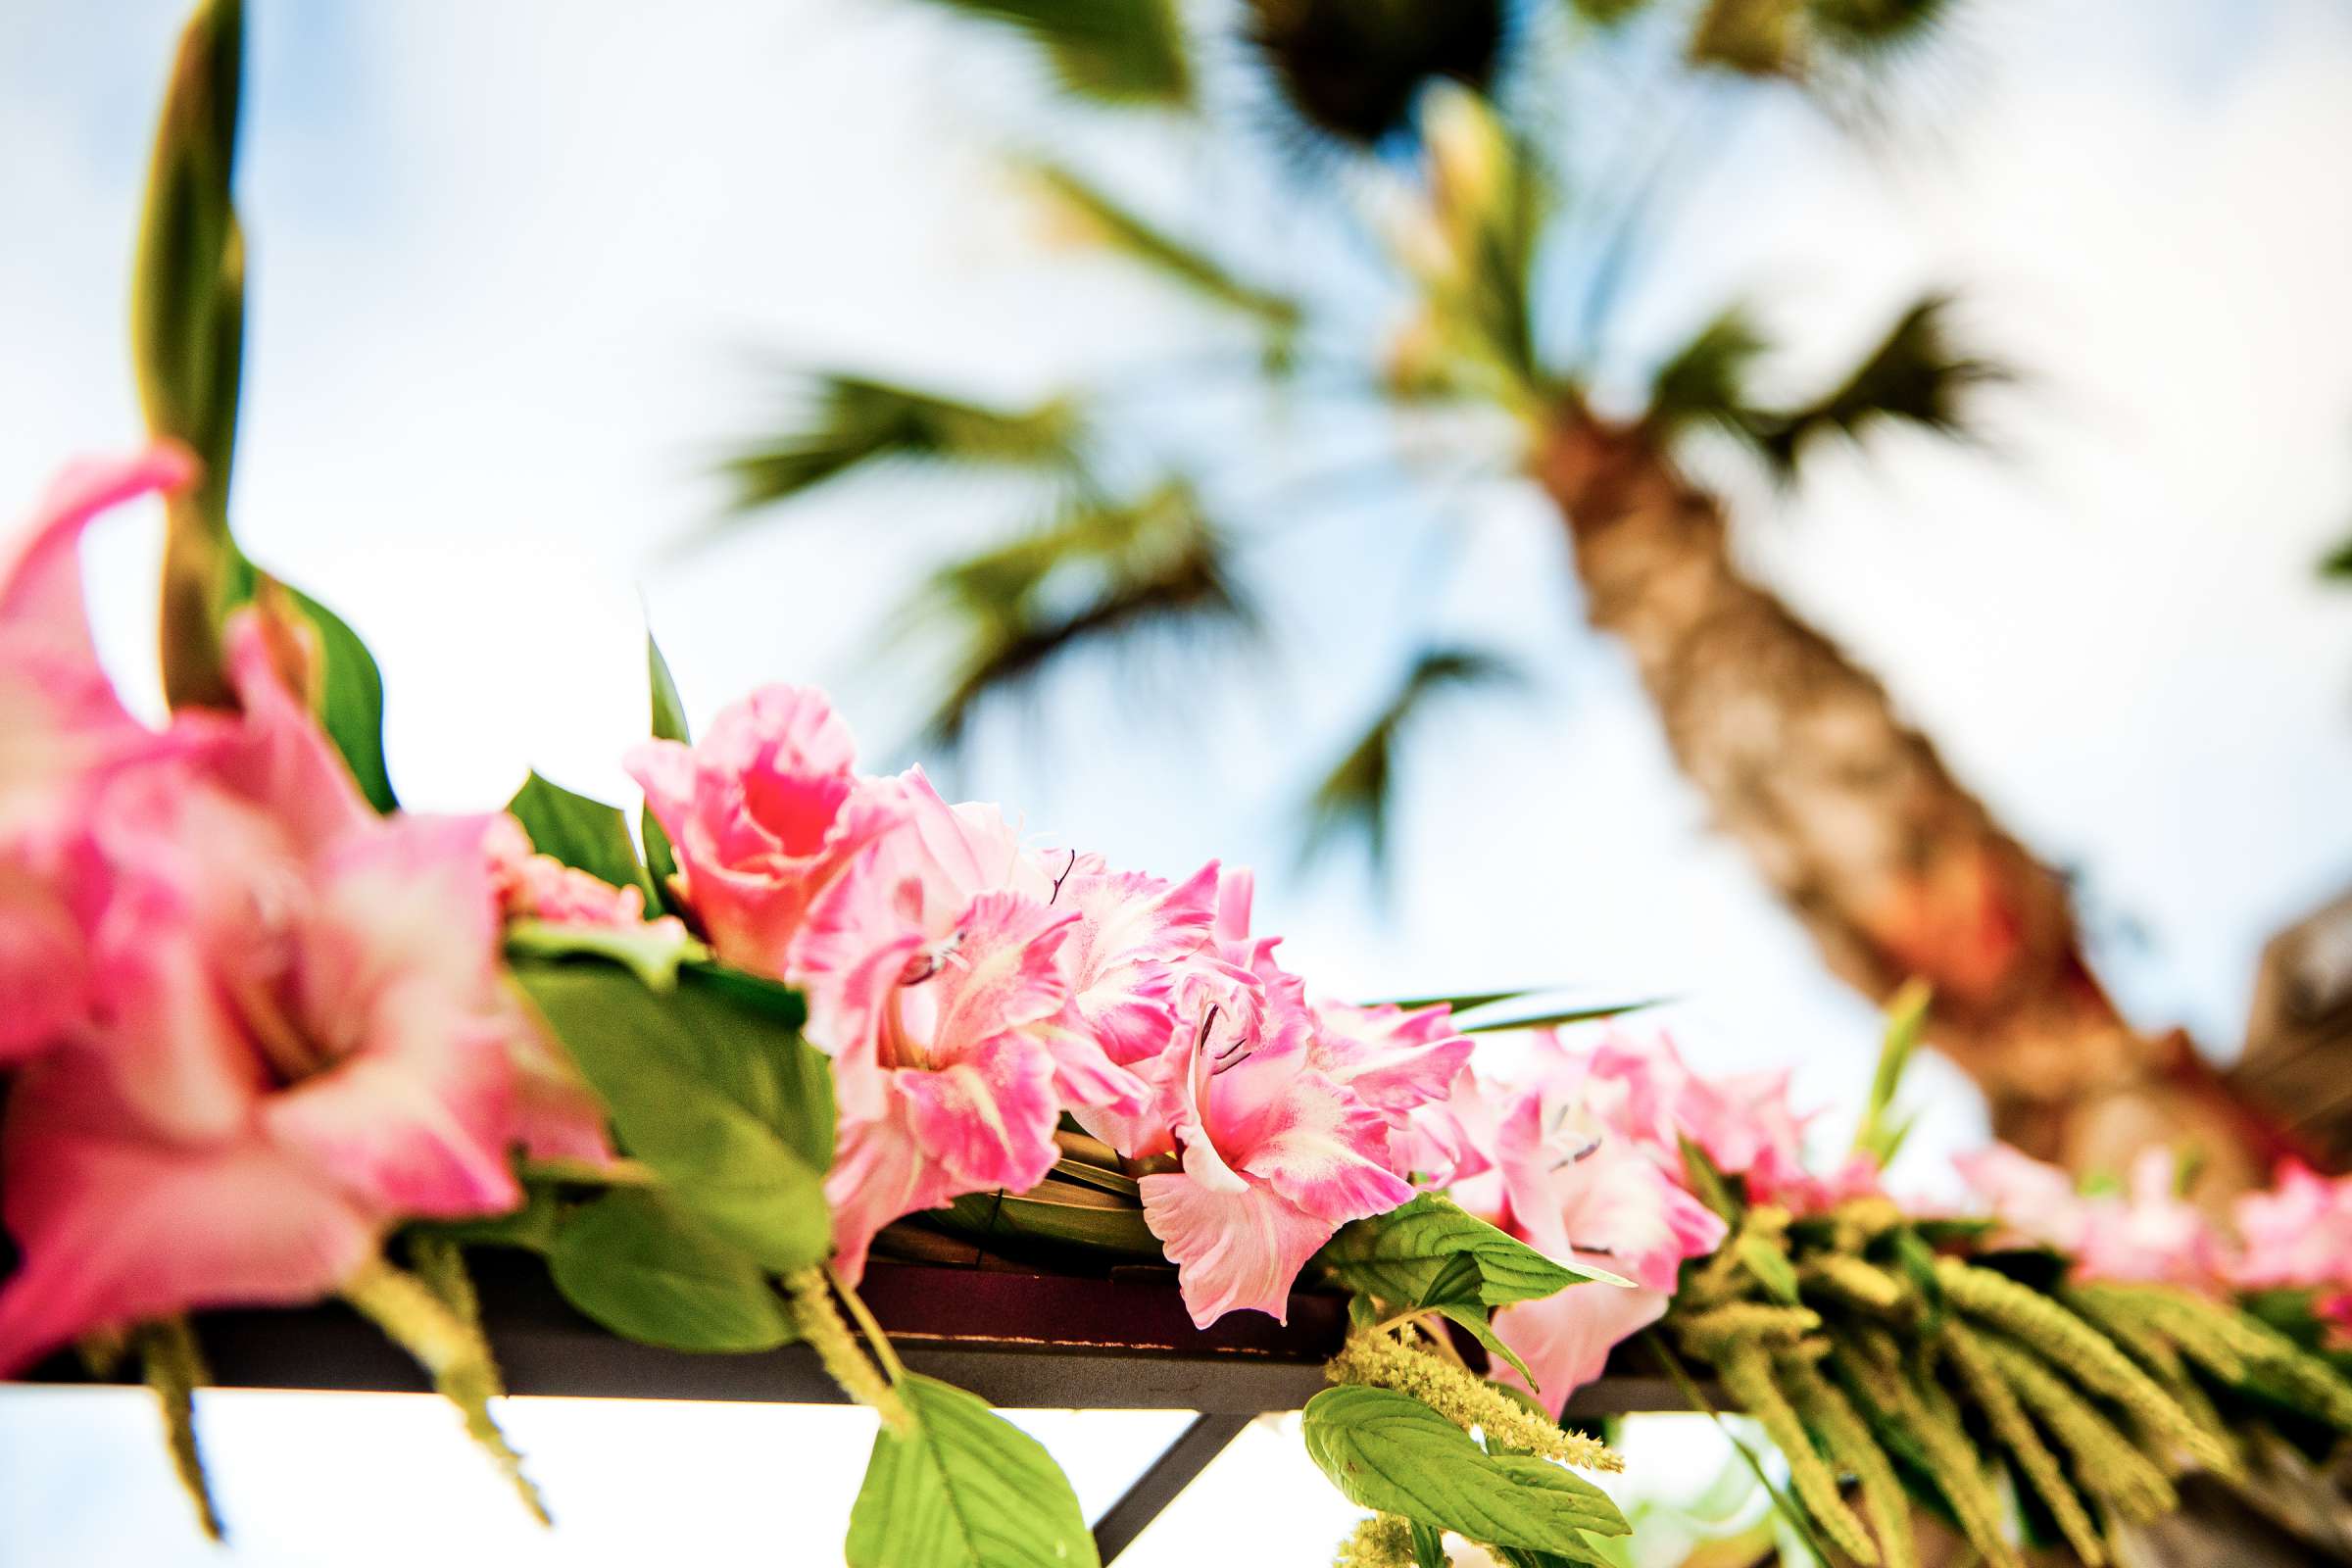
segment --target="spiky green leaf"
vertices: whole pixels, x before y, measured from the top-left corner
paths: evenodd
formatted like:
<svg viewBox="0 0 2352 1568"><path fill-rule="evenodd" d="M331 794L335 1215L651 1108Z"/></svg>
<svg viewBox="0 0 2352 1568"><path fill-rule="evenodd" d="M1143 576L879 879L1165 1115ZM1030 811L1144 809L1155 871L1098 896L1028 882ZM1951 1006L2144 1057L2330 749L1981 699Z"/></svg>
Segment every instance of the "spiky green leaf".
<svg viewBox="0 0 2352 1568"><path fill-rule="evenodd" d="M1879 424L1907 424L1949 437L1964 434L1967 396L1980 387L2008 379L2008 371L1993 362L1962 350L1950 326L1951 298L1935 293L1910 307L1843 382L1807 404L1755 417L1749 436L1778 475L1791 478L1808 452L1826 438L1838 436L1857 441Z"/></svg>
<svg viewBox="0 0 2352 1568"><path fill-rule="evenodd" d="M1193 74L1176 0L929 0L944 9L1018 29L1035 41L1064 91L1108 105L1181 107L1192 98Z"/></svg>

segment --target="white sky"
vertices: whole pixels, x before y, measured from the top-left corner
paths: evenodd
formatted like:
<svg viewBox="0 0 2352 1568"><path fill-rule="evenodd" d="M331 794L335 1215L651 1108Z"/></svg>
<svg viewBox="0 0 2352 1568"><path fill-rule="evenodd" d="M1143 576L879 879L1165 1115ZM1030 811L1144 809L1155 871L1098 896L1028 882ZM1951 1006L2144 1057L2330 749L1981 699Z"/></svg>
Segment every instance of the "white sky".
<svg viewBox="0 0 2352 1568"><path fill-rule="evenodd" d="M992 174L990 138L1018 62L904 6L800 3L329 6L259 0L242 197L254 252L238 523L253 553L344 611L386 667L394 777L413 805L476 808L503 799L527 766L619 799L618 754L642 727L641 605L653 617L698 718L765 678L832 682L883 766L912 704L863 654L865 632L938 543L1004 519L1004 498L916 484L866 483L682 563L660 549L712 515L710 454L762 413L757 356L851 363L1019 396L1191 342L1196 320L1099 268L1043 252ZM1990 0L1964 15L1903 132L1860 148L1803 110L1770 107L1736 122L1628 320L1637 350L1752 291L1804 365L1831 365L1923 285L1962 284L1979 337L2031 376L1995 408L1991 455L1894 440L1824 467L1787 507L1738 481L1753 560L1881 674L1961 768L2050 858L2080 868L2103 929L2108 974L2148 1023L2183 1020L2227 1054L2262 937L2352 878L2352 598L2316 587L2310 563L2352 524L2352 14L2327 0ZM1869 1012L1833 985L1676 780L1623 662L1583 633L1553 521L1508 486L1456 496L1465 557L1439 593L1413 595L1396 514L1340 509L1268 556L1279 578L1342 557L1337 589L1273 588L1290 662L1200 698L1210 730L1097 727L1115 706L1098 681L1063 683L1061 747L1026 751L999 728L965 778L1059 836L1169 873L1216 854L1264 865L1262 907L1312 980L1353 995L1557 980L1690 996L1678 1024L1709 1063L1796 1062L1809 1100L1850 1106L1873 1046ZM622 1562L692 1518L708 1561L777 1561L777 1539L836 1540L849 1485L775 1479L864 1447L776 1412L519 1412L515 1423L570 1525L534 1546L428 1405L363 1422L311 1400L219 1399L212 1434L250 1562L467 1560ZM0 13L0 507L22 508L65 455L135 439L122 311L141 161L179 8L167 0L20 0ZM1349 877L1289 877L1290 805L1307 770L1395 674L1396 626L1417 618L1500 640L1544 678L1537 701L1479 711L1415 755L1402 815L1397 908L1384 920ZM143 1419L98 1396L0 1396L0 1559L195 1561ZM1240 1514L1267 1519L1264 1560L1311 1560L1348 1517L1288 1445L1272 1442L1192 1499L1131 1560L1173 1564ZM115 524L91 550L103 633L128 676L143 676L154 518ZM1231 212L1215 159L1125 137L1108 149L1182 216ZM1099 1508L1150 1443L1056 1442ZM1980 1135L1969 1097L1930 1064L1928 1154ZM1286 264L1319 280L1325 253L1298 248ZM336 1509L372 1520L355 1545Z"/></svg>

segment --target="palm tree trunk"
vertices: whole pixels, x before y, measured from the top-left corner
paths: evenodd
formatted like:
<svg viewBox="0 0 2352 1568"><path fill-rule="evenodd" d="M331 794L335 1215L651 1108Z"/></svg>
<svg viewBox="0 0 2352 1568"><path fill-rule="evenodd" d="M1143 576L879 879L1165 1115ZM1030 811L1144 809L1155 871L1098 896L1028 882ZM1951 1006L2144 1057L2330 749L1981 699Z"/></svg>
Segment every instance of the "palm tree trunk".
<svg viewBox="0 0 2352 1568"><path fill-rule="evenodd" d="M1732 562L1720 504L1680 474L1642 426L1610 424L1572 404L1561 411L1536 460L1536 475L1564 514L1592 625L1623 642L1660 714L1677 762L1708 802L1718 826L1741 844L1840 978L1881 1003L1915 974L1935 987L1928 1038L1983 1087L1999 1137L2077 1169L2118 1168L2134 1149L2158 1139L2195 1145L2215 1190L2232 1190L2259 1176L2278 1151L2276 1135L2224 1090L2180 1032L2150 1037L2125 1021L2085 963L2066 883L2022 847L1953 776L1925 737L1899 719L1885 689Z"/></svg>

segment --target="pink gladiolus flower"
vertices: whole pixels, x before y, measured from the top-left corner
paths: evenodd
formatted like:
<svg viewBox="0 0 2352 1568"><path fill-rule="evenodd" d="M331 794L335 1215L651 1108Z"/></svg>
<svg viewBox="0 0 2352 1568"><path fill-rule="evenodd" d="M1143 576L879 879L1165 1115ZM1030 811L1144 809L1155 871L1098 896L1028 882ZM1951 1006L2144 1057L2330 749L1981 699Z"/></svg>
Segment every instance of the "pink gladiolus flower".
<svg viewBox="0 0 2352 1568"><path fill-rule="evenodd" d="M2144 1149L2134 1160L2123 1191L2083 1195L2067 1173L2002 1146L1955 1160L1995 1218L2019 1237L2073 1255L2075 1276L2084 1280L2166 1283L2210 1290L2220 1268L2220 1246L2203 1215L2178 1193L2178 1167L2170 1150Z"/></svg>
<svg viewBox="0 0 2352 1568"><path fill-rule="evenodd" d="M1302 1265L1344 1222L1385 1212L1409 1199L1412 1188L1388 1167L1390 1123L1311 1064L1313 1022L1304 1009L1272 1003L1239 973L1198 967L1186 975L1178 1000L1179 1024L1163 1078L1175 1142L1183 1152L1179 1173L1147 1175L1140 1183L1147 1223L1178 1268L1180 1289L1195 1323L1203 1327L1230 1310L1252 1307L1286 1321L1289 1291Z"/></svg>
<svg viewBox="0 0 2352 1568"><path fill-rule="evenodd" d="M2242 1196L2235 1201L2232 1217L2243 1251L2230 1272L2231 1283L2243 1289L2315 1288L2352 1284L2352 1178L2325 1179L2297 1160L2282 1163L2271 1190Z"/></svg>
<svg viewBox="0 0 2352 1568"><path fill-rule="evenodd" d="M833 1056L839 1108L838 1154L826 1188L834 1209L838 1267L856 1279L873 1234L892 1219L970 1192L1026 1189L1043 1179L1057 1155L1053 1133L1063 1105L1135 1107L1149 1090L1071 1022L1072 982L1063 952L1085 916L1059 902L1063 890L993 807L946 805L918 771L874 787L894 794L902 820L858 855L810 906L792 961L810 1001L809 1037Z"/></svg>
<svg viewBox="0 0 2352 1568"><path fill-rule="evenodd" d="M154 453L105 481L84 481L0 582L0 680L45 727L10 740L53 774L74 814L11 813L0 846L17 858L10 897L52 892L40 942L75 954L88 1003L45 1020L44 1050L17 1073L0 1135L0 1210L24 1256L0 1294L0 1372L92 1329L212 1304L308 1300L345 1281L400 1218L500 1212L520 1197L506 1156L516 1136L508 1053L514 1020L499 976L496 914L483 859L484 819L377 818L307 712L278 686L258 620L233 619L225 643L243 715L183 715L162 738L133 739L92 655L70 566L74 534L104 499L186 475L185 463Z"/></svg>
<svg viewBox="0 0 2352 1568"><path fill-rule="evenodd" d="M638 745L626 757L627 769L646 791L648 806L669 839L678 863L677 891L721 959L774 976L791 972L791 951L812 902L861 850L903 817L891 792L861 789L853 769L854 746L847 726L816 689L779 685L765 688L721 712L707 736L691 748L660 739Z"/></svg>
<svg viewBox="0 0 2352 1568"><path fill-rule="evenodd" d="M1599 1284L1577 1285L1549 1298L1508 1306L1494 1316L1495 1332L1528 1365L1535 1382L1529 1390L1556 1415L1573 1390L1598 1376L1613 1345L1662 1316L1683 1260L1714 1252L1727 1234L1724 1221L1679 1184L1669 1152L1608 1127L1587 1113L1577 1097L1582 1087L1571 1078L1523 1090L1502 1115L1494 1157L1506 1204L1505 1227L1546 1254L1613 1272L1634 1282L1633 1290ZM1527 1387L1508 1365L1496 1368L1495 1376Z"/></svg>
<svg viewBox="0 0 2352 1568"><path fill-rule="evenodd" d="M671 915L647 922L644 889L637 886L616 887L590 873L536 851L523 825L510 813L493 819L488 832L487 862L501 909L509 920L535 919L553 924L627 929L650 923L667 932L683 935L683 926Z"/></svg>

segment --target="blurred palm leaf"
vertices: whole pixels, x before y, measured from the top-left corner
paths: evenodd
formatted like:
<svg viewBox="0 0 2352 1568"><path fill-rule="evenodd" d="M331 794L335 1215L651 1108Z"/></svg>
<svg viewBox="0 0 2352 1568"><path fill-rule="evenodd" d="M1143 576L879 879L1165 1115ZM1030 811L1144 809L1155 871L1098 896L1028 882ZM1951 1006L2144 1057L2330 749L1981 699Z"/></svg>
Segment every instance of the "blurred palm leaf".
<svg viewBox="0 0 2352 1568"><path fill-rule="evenodd" d="M1745 430L1756 417L1743 399L1746 375L1768 345L1743 307L1732 307L1713 319L1654 372L1647 421L1662 441L1697 425L1712 424L1738 432Z"/></svg>
<svg viewBox="0 0 2352 1568"><path fill-rule="evenodd" d="M823 374L810 376L805 423L746 448L724 464L735 484L737 510L745 511L786 500L860 466L891 461L1054 470L1075 470L1081 423L1075 405L1059 397L1023 410L990 407L855 375Z"/></svg>
<svg viewBox="0 0 2352 1568"><path fill-rule="evenodd" d="M958 749L980 708L993 697L1017 693L1070 654L1092 648L1141 653L1155 636L1182 642L1208 632L1244 633L1255 627L1254 613L1235 582L1228 540L1205 515L1189 487L1173 479L1131 502L1082 501L1044 528L941 566L902 612L909 633L947 627L957 645L946 691L922 728L921 741L949 753Z"/></svg>
<svg viewBox="0 0 2352 1568"><path fill-rule="evenodd" d="M1393 697L1377 713L1361 738L1344 755L1317 785L1305 803L1301 862L1310 861L1349 838L1360 844L1377 880L1386 880L1396 770L1405 731L1441 699L1474 690L1521 686L1525 678L1516 666L1496 655L1469 648L1442 646L1423 650Z"/></svg>
<svg viewBox="0 0 2352 1568"><path fill-rule="evenodd" d="M1631 17L1644 8L1649 0L1568 0L1571 9L1579 16L1591 22L1605 25L1613 24Z"/></svg>
<svg viewBox="0 0 2352 1568"><path fill-rule="evenodd" d="M1898 48L1925 38L1951 12L1953 0L1810 0L1809 12L1813 29L1825 44L1862 57Z"/></svg>
<svg viewBox="0 0 2352 1568"><path fill-rule="evenodd" d="M1193 74L1175 0L930 0L945 9L1017 28L1035 40L1061 86L1074 95L1113 105L1184 106L1192 98Z"/></svg>
<svg viewBox="0 0 2352 1568"><path fill-rule="evenodd" d="M2320 571L2323 576L2335 579L2352 580L2352 538L2348 538L2321 563Z"/></svg>
<svg viewBox="0 0 2352 1568"><path fill-rule="evenodd" d="M1410 130L1415 100L1428 81L1445 78L1482 92L1491 84L1507 40L1510 20L1503 0L1246 0L1248 36L1259 50L1291 109L1307 125L1345 143L1369 148L1395 132Z"/></svg>
<svg viewBox="0 0 2352 1568"><path fill-rule="evenodd" d="M1711 0L1696 22L1688 46L1689 58L1695 64L1718 66L1752 76L1793 74L1801 58L1804 0Z"/></svg>
<svg viewBox="0 0 2352 1568"><path fill-rule="evenodd" d="M1264 331L1269 366L1285 366L1303 314L1297 300L1247 282L1206 252L1172 236L1062 164L1041 158L1020 166L1061 220L1088 241L1121 255L1205 302L1252 318Z"/></svg>
<svg viewBox="0 0 2352 1568"><path fill-rule="evenodd" d="M1427 223L1407 236L1405 261L1421 279L1436 334L1450 352L1499 378L1506 396L1538 379L1531 291L1537 247L1552 210L1553 188L1531 149L1505 125L1490 104L1475 93L1457 90L1430 94L1421 117L1428 151L1429 204Z"/></svg>
<svg viewBox="0 0 2352 1568"><path fill-rule="evenodd" d="M1874 423L1906 422L1940 434L1957 435L1965 430L1963 404L1973 388L2010 378L2004 367L1961 351L1948 327L1949 296L1935 294L1912 306L1843 383L1810 403L1788 410L1755 416L1748 434L1778 475L1791 478L1808 448L1829 434L1858 440Z"/></svg>

